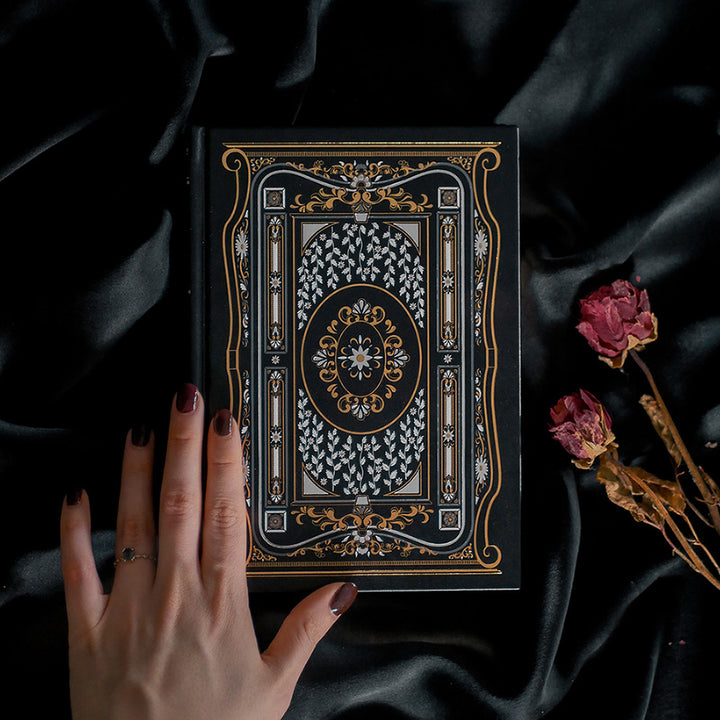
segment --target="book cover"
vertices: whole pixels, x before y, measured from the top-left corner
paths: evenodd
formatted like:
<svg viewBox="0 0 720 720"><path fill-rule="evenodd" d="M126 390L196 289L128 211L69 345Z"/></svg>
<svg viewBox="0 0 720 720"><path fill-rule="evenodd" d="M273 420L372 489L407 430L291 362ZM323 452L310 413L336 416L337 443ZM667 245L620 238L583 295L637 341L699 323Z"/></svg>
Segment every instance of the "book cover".
<svg viewBox="0 0 720 720"><path fill-rule="evenodd" d="M192 173L195 366L210 408L230 407L243 434L248 472L248 579L251 590L310 588L332 580L352 580L365 590L518 588L520 573L520 427L518 229L518 145L515 127L463 129L282 130L198 129L195 134Z"/></svg>

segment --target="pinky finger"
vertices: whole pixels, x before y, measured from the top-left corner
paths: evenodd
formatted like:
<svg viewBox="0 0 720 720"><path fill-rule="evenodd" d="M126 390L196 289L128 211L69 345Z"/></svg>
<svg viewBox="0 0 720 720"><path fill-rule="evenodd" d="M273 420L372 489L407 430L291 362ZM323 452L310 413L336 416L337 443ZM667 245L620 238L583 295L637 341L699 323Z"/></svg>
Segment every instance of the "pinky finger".
<svg viewBox="0 0 720 720"><path fill-rule="evenodd" d="M107 598L104 594L92 551L90 525L90 510L87 494L82 491L69 492L63 504L61 518L61 562L65 591L69 630L70 636L83 633L95 626L101 618L107 603Z"/></svg>

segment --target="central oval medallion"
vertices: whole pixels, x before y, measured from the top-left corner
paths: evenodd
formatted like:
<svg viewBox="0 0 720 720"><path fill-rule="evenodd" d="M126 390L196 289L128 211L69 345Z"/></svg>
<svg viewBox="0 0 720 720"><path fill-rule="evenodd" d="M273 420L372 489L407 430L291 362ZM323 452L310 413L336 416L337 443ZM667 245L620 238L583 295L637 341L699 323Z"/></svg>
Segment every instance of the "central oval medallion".
<svg viewBox="0 0 720 720"><path fill-rule="evenodd" d="M355 434L376 432L390 425L407 409L419 385L422 367L421 344L417 326L403 304L387 290L368 284L353 284L334 291L319 304L308 321L302 340L300 358L302 380L308 395L316 410L326 421L344 431Z"/></svg>

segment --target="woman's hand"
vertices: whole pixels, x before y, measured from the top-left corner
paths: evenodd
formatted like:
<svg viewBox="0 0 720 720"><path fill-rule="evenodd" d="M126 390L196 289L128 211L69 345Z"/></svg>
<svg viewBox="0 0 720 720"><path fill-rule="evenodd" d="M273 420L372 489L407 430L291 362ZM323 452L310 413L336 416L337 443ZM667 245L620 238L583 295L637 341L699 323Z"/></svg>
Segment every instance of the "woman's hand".
<svg viewBox="0 0 720 720"><path fill-rule="evenodd" d="M117 561L112 594L104 596L93 558L90 537L90 515L87 497L82 491L69 493L62 511L61 530L62 562L68 615L71 700L74 720L159 719L177 720L278 719L286 712L299 676L318 641L354 600L357 590L352 583L333 583L312 593L294 608L265 652L259 652L249 609L245 570L246 544L245 474L239 428L228 411L219 411L210 425L207 440L207 481L204 501L202 491L204 405L196 387L186 384L178 393L172 409L159 509L157 541L151 493L154 437L140 431L130 432L126 441L118 516L116 548L118 559L127 547L135 550Z"/></svg>

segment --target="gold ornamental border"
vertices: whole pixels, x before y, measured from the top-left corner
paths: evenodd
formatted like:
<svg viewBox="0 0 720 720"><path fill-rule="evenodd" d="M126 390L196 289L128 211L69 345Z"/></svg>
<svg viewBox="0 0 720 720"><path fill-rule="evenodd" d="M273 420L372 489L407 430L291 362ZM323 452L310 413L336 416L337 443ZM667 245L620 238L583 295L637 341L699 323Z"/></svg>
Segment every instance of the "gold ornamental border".
<svg viewBox="0 0 720 720"><path fill-rule="evenodd" d="M483 566L489 568L496 568L501 562L502 550L490 542L489 523L490 511L500 492L502 481L502 470L495 407L495 388L497 372L497 347L495 331L495 300L499 267L501 232L499 224L489 206L487 191L488 174L498 168L501 163L500 154L496 148L484 148L475 155L471 177L476 208L488 231L488 256L490 260L490 249L494 250L492 258L494 263L490 304L490 334L493 342L488 345L488 332L482 332L488 363L483 379L483 398L490 398L492 425L489 422L487 399L483 404L486 428L492 427L494 444L488 443L488 454L497 463L497 473L489 472L490 487L484 492L476 512L476 520L474 526L474 546L476 555ZM476 180L479 165L482 169L482 204L478 196ZM478 542L478 531L484 513L482 550ZM488 293L484 294L483 323L487 317ZM490 266L488 270L488 278L491 272ZM486 563L480 558L488 558ZM495 233L494 241L491 226ZM492 485L497 481L494 491ZM488 383L491 390L488 394Z"/></svg>
<svg viewBox="0 0 720 720"><path fill-rule="evenodd" d="M495 329L495 310L501 233L499 224L490 207L487 194L488 174L500 167L499 141L460 141L414 142L410 141L371 142L243 143L223 143L222 166L235 176L235 193L232 209L223 227L222 240L228 307L228 338L225 364L229 390L229 409L238 418L243 412L242 383L238 359L242 335L241 298L237 274L234 268L233 239L248 207L252 170L249 156L258 157L263 149L271 149L275 157L298 156L298 150L314 150L314 156L353 157L365 149L381 149L386 157L411 155L415 157L438 156L440 148L447 148L457 155L464 150L474 157L470 174L476 210L488 229L488 257L495 265L488 268L488 279L492 274L492 294L485 293L483 303L483 320L488 319L488 303L490 307L490 335L492 342L488 345L488 332L483 332L483 338L488 361L483 381L485 428L492 426L493 442L488 444L490 486L483 494L476 511L473 532L473 544L477 565L470 560L455 560L458 565L472 564L467 569L459 567L449 568L438 567L447 561L403 561L404 566L428 565L432 568L425 570L399 571L395 574L438 574L449 575L501 573L498 567L502 558L502 550L490 542L489 517L502 485L501 464L495 408L495 390L497 370L497 351ZM320 570L314 567L312 575L388 575L381 567L397 565L391 561L376 561L377 570L362 568L348 561L348 571L336 569ZM250 521L246 564L255 577L271 577L278 572L258 572L251 560L254 546ZM289 576L306 576L308 572L284 570L282 574ZM481 169L482 198L478 194L478 174ZM284 567L300 566L305 564L283 562ZM246 192L241 198L242 176ZM498 472L492 472L493 458ZM482 539L477 536L482 525ZM236 384L238 388L236 406Z"/></svg>

